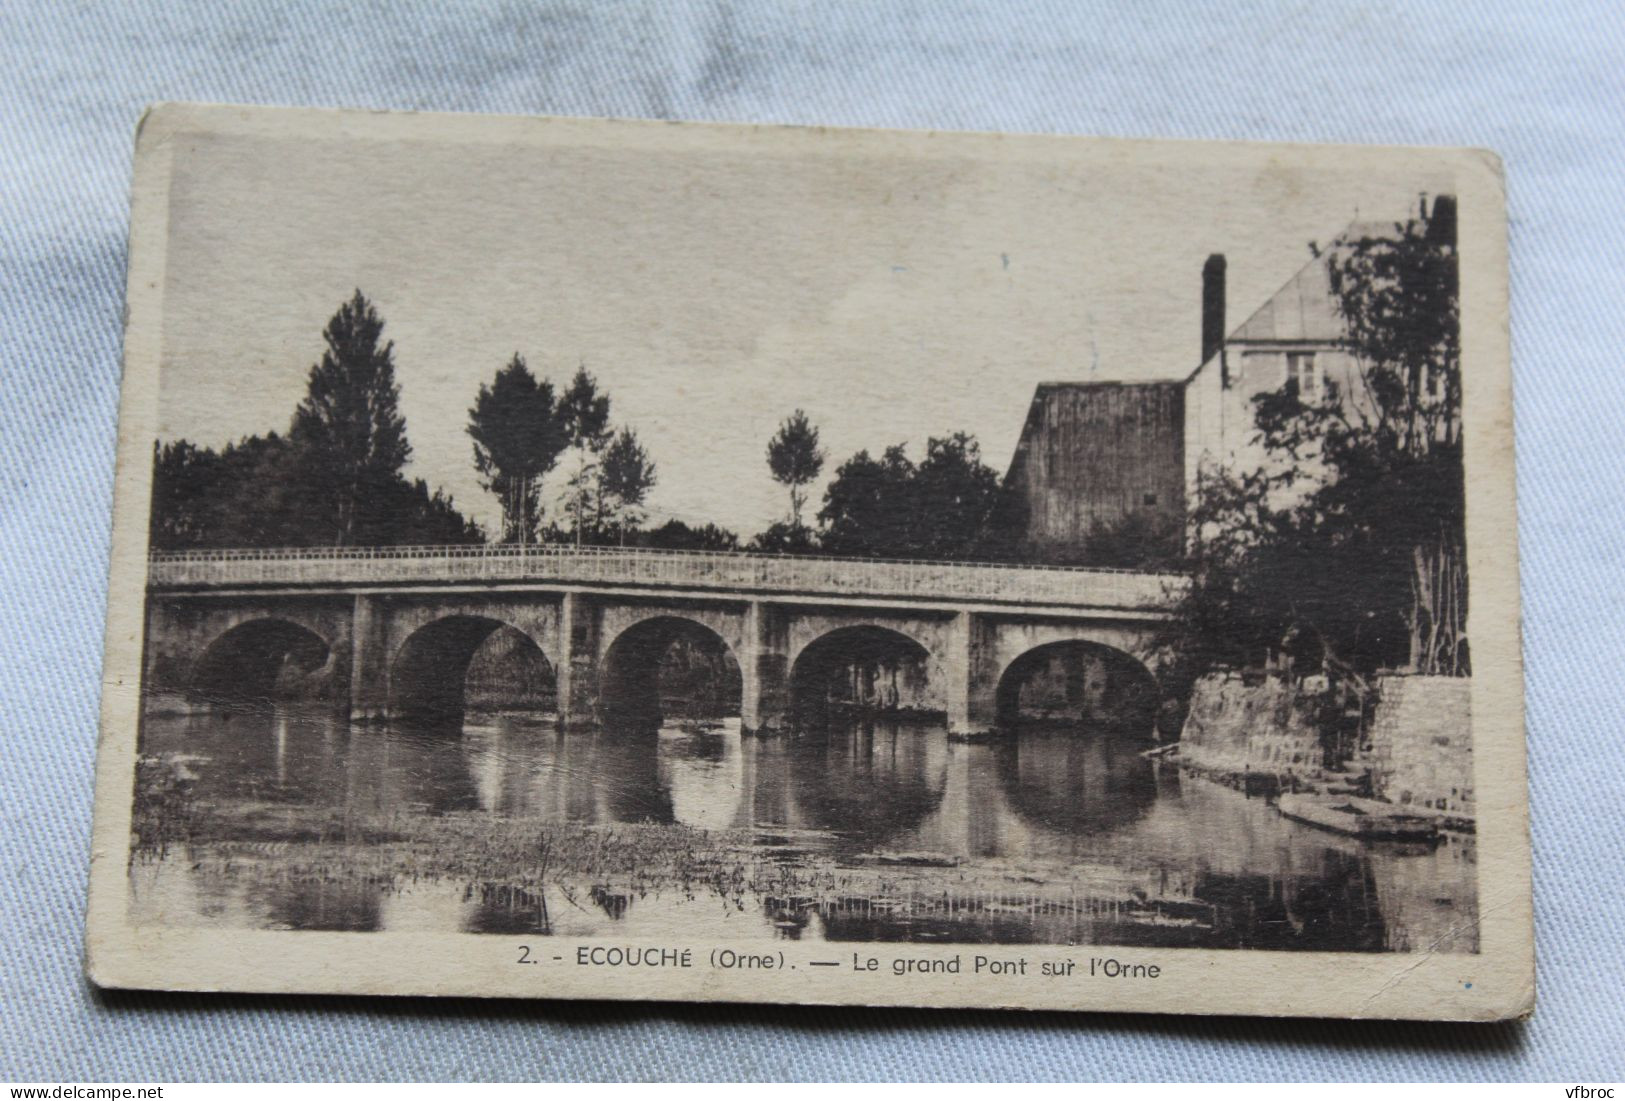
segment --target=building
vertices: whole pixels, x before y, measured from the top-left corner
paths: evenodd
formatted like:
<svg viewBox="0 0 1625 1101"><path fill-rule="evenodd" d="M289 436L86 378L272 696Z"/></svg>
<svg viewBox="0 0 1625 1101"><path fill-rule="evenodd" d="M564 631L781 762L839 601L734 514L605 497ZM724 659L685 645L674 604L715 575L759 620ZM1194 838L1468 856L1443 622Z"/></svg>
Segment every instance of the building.
<svg viewBox="0 0 1625 1101"><path fill-rule="evenodd" d="M1224 332L1226 258L1217 254L1208 258L1203 274L1203 341L1201 365L1185 380L1185 493L1193 499L1204 470L1259 470L1269 459L1256 437L1254 397L1294 384L1305 401L1318 401L1330 387L1350 401L1361 395L1359 362L1349 346L1345 325L1338 312L1325 261L1312 258L1279 290L1227 336ZM1350 236L1385 234L1391 227L1373 223L1353 223L1345 230Z"/></svg>
<svg viewBox="0 0 1625 1101"><path fill-rule="evenodd" d="M1186 507L1184 382L1142 382L1042 383L1037 388L1004 484L1005 502L1001 523L1020 529L1023 557L1066 565L1086 562L1091 556L1090 538L1134 522L1145 532L1174 536L1182 530Z"/></svg>
<svg viewBox="0 0 1625 1101"><path fill-rule="evenodd" d="M997 522L1020 533L1016 539L1024 555L1039 561L1101 565L1146 565L1122 559L1127 549L1172 539L1176 552L1204 470L1257 470L1270 460L1256 438L1254 397L1294 383L1306 399L1317 399L1330 390L1352 404L1361 401L1360 364L1349 344L1323 259L1313 258L1233 331L1226 326L1226 258L1215 253L1204 264L1201 285L1202 343L1198 368L1181 379L1149 382L1049 382L1038 385L1004 483L1005 501ZM1344 231L1352 236L1391 236L1392 223L1354 222ZM1453 199L1443 195L1436 202L1434 223L1447 206L1453 214ZM1132 539L1102 538L1129 530ZM1297 492L1306 491L1313 479L1304 479Z"/></svg>

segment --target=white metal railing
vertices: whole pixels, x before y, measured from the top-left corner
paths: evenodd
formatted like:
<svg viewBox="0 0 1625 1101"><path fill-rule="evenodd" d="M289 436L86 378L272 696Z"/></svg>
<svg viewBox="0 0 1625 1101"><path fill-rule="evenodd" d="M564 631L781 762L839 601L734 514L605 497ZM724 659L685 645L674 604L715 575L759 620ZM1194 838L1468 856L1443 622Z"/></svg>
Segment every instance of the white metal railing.
<svg viewBox="0 0 1625 1101"><path fill-rule="evenodd" d="M240 549L155 553L149 557L149 587L203 587L249 584L374 584L473 581L542 581L864 596L1013 601L1067 606L1151 608L1170 604L1186 583L1181 575L1107 569L931 560L881 559L637 548L503 545L481 545Z"/></svg>

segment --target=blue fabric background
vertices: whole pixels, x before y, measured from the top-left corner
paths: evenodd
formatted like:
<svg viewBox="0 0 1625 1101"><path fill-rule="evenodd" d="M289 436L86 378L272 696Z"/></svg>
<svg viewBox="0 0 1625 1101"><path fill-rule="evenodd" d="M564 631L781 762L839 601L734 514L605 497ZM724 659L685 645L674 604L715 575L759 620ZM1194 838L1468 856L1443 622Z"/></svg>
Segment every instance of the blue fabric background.
<svg viewBox="0 0 1625 1101"><path fill-rule="evenodd" d="M135 3L107 8L49 0L0 4L0 771L0 1079L385 1078L1458 1078L1620 1079L1625 1068L1625 892L1620 680L1625 289L1625 173L1621 165L1625 27L1616 4L1468 5L1429 2L1160 4L774 4L370 3ZM81 979L81 937L106 574L130 149L142 105L165 99L1181 137L1484 145L1504 155L1510 191L1515 366L1541 1000L1533 1023L1491 1028L1092 1016L136 995L98 996Z"/></svg>

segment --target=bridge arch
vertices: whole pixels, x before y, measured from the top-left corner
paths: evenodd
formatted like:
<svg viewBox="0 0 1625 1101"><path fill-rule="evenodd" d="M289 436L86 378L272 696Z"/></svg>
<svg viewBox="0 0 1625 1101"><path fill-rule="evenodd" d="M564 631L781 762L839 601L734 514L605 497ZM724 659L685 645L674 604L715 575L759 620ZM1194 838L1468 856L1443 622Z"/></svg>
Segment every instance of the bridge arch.
<svg viewBox="0 0 1625 1101"><path fill-rule="evenodd" d="M482 615L456 614L436 619L416 629L402 642L391 663L389 677L389 713L395 718L440 724L461 722L467 708L471 667L484 647L490 653L493 643L502 647L497 672L488 688L506 694L497 696L504 706L546 708L556 695L555 669L543 649L529 633L498 618Z"/></svg>
<svg viewBox="0 0 1625 1101"><path fill-rule="evenodd" d="M1103 728L1151 739L1161 693L1155 676L1141 659L1122 649L1089 638L1058 639L1030 648L1006 664L999 677L995 694L995 714L1000 728L1040 724L1076 730L1086 727Z"/></svg>
<svg viewBox="0 0 1625 1101"><path fill-rule="evenodd" d="M192 666L187 686L193 694L215 703L257 703L268 707L273 701L312 694L310 679L327 665L332 650L327 640L306 626L278 617L259 617L235 625L220 633L207 645Z"/></svg>
<svg viewBox="0 0 1625 1101"><path fill-rule="evenodd" d="M809 720L828 716L831 712L935 714L945 712L939 685L933 684L930 673L933 657L927 645L912 635L893 626L874 623L859 623L832 629L805 644L795 656L790 666L789 685L792 706L798 719Z"/></svg>
<svg viewBox="0 0 1625 1101"><path fill-rule="evenodd" d="M740 715L743 702L743 675L737 654L717 629L696 619L675 613L644 616L620 631L606 646L599 673L599 695L603 718L619 727L655 728L670 714L693 718L720 718Z"/></svg>

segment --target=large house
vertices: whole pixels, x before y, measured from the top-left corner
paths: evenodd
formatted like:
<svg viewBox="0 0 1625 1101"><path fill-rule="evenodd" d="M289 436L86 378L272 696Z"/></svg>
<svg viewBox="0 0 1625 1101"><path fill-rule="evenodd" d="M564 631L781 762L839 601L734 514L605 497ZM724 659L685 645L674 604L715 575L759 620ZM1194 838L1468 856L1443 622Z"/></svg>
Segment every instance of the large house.
<svg viewBox="0 0 1625 1101"><path fill-rule="evenodd" d="M1159 535L1178 547L1202 471L1258 469L1268 458L1256 441L1253 397L1294 382L1305 399L1317 399L1333 383L1342 400L1357 401L1359 363L1350 348L1323 259L1312 259L1238 327L1226 331L1226 258L1216 253L1208 258L1202 272L1202 344L1199 366L1183 378L1149 382L1049 382L1038 385L1004 484L1003 522L1019 529L1024 554L1041 561L1083 563L1099 558L1099 535L1134 527L1143 537ZM1392 233L1391 224L1355 222L1346 229L1352 236Z"/></svg>

